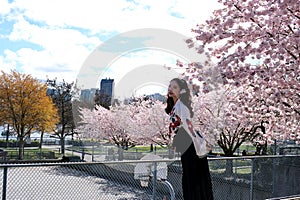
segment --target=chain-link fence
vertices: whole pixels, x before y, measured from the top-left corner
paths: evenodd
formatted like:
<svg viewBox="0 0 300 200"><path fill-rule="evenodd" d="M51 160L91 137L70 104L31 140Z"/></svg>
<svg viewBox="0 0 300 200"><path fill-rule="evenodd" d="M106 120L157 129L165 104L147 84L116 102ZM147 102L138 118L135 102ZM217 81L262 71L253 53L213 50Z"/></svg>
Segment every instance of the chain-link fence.
<svg viewBox="0 0 300 200"><path fill-rule="evenodd" d="M84 162L13 164L0 164L1 169L0 174L1 179L0 186L3 200L8 199L89 199L118 200L126 200L133 199L137 200L168 199L183 199L181 187L181 173L182 173L180 160L176 159L162 159L158 160L119 161L95 162ZM214 198L222 200L235 200L240 199L242 200L263 199L300 194L300 156L260 156L258 157L216 158L209 158L209 163L213 186Z"/></svg>

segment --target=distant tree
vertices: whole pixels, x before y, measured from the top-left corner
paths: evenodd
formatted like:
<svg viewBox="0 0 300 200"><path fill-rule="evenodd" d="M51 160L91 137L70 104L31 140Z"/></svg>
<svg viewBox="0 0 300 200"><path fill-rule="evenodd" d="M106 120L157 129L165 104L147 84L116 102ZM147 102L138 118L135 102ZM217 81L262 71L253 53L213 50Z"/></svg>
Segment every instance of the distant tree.
<svg viewBox="0 0 300 200"><path fill-rule="evenodd" d="M97 106L101 106L107 109L110 109L111 104L111 100L112 100L110 96L104 93L99 90L97 90L95 94L94 100L95 108L97 108Z"/></svg>
<svg viewBox="0 0 300 200"><path fill-rule="evenodd" d="M121 109L116 110L112 111L105 108L101 106L96 106L96 108L92 110L91 109L83 108L80 111L82 116L82 120L77 128L77 132L81 133L81 137L86 138L90 138L102 140L109 140L111 143L116 145L119 149L119 160L123 160L123 150L127 150L135 146L136 142L132 136L132 133L128 131L129 126L131 125L129 117L125 115L125 111Z"/></svg>
<svg viewBox="0 0 300 200"><path fill-rule="evenodd" d="M59 138L60 139L61 147L61 152L64 156L65 152L65 138L68 136L73 136L74 134L75 124L73 116L73 109L72 102L73 104L73 99L76 95L78 92L74 82L70 83L64 82L66 81L59 82L58 83L56 79L52 80L48 79L47 82L48 90L47 94L52 98L54 104L57 106L58 110L59 121L56 126L56 128L53 134Z"/></svg>
<svg viewBox="0 0 300 200"><path fill-rule="evenodd" d="M169 132L168 127L169 125L168 116L165 111L166 104L164 102L151 98L147 97L134 98L129 104L124 106L127 111L127 115L131 117L132 123L136 124L136 126L132 127L132 131L135 135L136 140L143 144L150 144L165 145L170 146L172 140L172 136Z"/></svg>
<svg viewBox="0 0 300 200"><path fill-rule="evenodd" d="M92 110L86 108L82 108L81 111L82 120L78 129L82 136L88 138L107 139L112 143L119 147L120 151L126 150L137 145L153 144L164 145L170 145L171 141L171 136L168 130L168 120L167 115L164 110L165 104L159 101L135 98L128 104L122 104L113 106L108 110L101 106L97 106L96 109Z"/></svg>
<svg viewBox="0 0 300 200"><path fill-rule="evenodd" d="M46 84L40 82L36 79L29 75L23 74L16 71L12 71L9 73L1 72L0 79L0 121L12 126L18 138L19 148L19 159L22 160L24 155L24 148L25 140L29 138L32 131L34 130L38 130L42 128L47 129L51 129L55 124L55 119L52 118L57 118L56 109L50 98L46 95L47 89Z"/></svg>

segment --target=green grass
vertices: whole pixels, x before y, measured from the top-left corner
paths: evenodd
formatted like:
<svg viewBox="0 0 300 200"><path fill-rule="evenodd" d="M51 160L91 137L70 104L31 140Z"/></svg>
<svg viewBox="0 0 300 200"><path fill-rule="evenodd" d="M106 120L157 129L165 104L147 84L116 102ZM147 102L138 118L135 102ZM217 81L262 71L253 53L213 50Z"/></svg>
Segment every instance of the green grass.
<svg viewBox="0 0 300 200"><path fill-rule="evenodd" d="M129 152L140 152L144 153L145 152L149 152L150 150L150 145L138 145L134 147L127 150ZM160 146L156 146L156 152L163 152L167 151L167 148L165 147ZM153 150L155 150L155 147L153 147Z"/></svg>
<svg viewBox="0 0 300 200"><path fill-rule="evenodd" d="M245 150L248 152L255 151L256 149L256 147L252 145L241 145L239 149L239 150L241 153L244 149Z"/></svg>
<svg viewBox="0 0 300 200"><path fill-rule="evenodd" d="M100 152L99 148L98 146L94 146L94 150L93 149L91 146L84 147L84 151L87 153L91 153L92 155L93 151L94 151L94 154L99 154L99 153L108 152L106 151L110 148L113 148L116 153L118 149L119 148L115 145L110 145L112 146L102 146L102 151ZM129 150L124 150L124 152L134 152L145 153L150 152L150 145L137 145L137 146L127 149ZM79 152L82 152L83 147L81 146L74 146L67 149L72 150ZM156 151L159 152L166 152L168 151L167 147L157 146L156 147ZM153 150L155 150L155 147L153 147Z"/></svg>
<svg viewBox="0 0 300 200"><path fill-rule="evenodd" d="M251 168L249 167L245 168L238 168L236 173L239 174L251 174ZM235 170L234 168L233 170Z"/></svg>
<svg viewBox="0 0 300 200"><path fill-rule="evenodd" d="M100 154L108 151L109 148L113 148L114 152L116 152L118 151L118 147L114 144L110 144L112 145L101 145L101 152L99 146L95 145L93 150L92 146L77 146L69 147L68 150L80 152L82 152L82 148L84 148L84 152L92 154L92 153L96 154ZM132 152L145 153L150 152L150 145L137 145L137 146L127 149L129 150L124 150L124 152ZM244 144L246 145L242 145L239 150L239 155L241 156L243 150L246 150L248 154L251 152L255 151L255 147L249 144ZM168 152L168 148L165 146L161 146L157 145L157 146L154 146L153 149L156 147L156 152L162 152L160 153ZM218 153L222 154L223 152L221 148L220 147L216 147L213 149L213 153Z"/></svg>

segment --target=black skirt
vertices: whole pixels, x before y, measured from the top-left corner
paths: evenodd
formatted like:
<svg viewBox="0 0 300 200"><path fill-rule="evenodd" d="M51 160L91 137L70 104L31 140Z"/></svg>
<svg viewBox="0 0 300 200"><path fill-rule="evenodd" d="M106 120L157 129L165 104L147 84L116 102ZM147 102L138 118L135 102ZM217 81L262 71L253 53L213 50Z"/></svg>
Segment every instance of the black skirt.
<svg viewBox="0 0 300 200"><path fill-rule="evenodd" d="M182 174L182 184L183 194L184 200L213 200L213 195L212 186L207 157L199 158L196 153L194 145L190 137L186 131L182 128L180 128L177 133L174 139L173 144L177 151L181 153L181 160L183 173Z"/></svg>

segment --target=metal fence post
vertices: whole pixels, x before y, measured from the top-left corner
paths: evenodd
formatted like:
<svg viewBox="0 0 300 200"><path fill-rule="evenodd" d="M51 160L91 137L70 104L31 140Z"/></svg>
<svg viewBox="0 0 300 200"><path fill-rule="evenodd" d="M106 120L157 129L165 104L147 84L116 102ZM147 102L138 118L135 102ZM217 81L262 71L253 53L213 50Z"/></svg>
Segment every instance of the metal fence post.
<svg viewBox="0 0 300 200"><path fill-rule="evenodd" d="M157 177L157 162L154 162L154 167L153 174L154 172L153 177L153 200L157 199L156 198L156 191Z"/></svg>
<svg viewBox="0 0 300 200"><path fill-rule="evenodd" d="M237 161L239 160L235 159L235 168L234 177L234 181L236 181L237 177L237 172L238 162Z"/></svg>
<svg viewBox="0 0 300 200"><path fill-rule="evenodd" d="M2 194L2 200L6 200L6 195L7 181L7 168L6 165L3 169L3 179Z"/></svg>
<svg viewBox="0 0 300 200"><path fill-rule="evenodd" d="M92 152L92 163L94 160L94 143L93 141Z"/></svg>
<svg viewBox="0 0 300 200"><path fill-rule="evenodd" d="M276 193L275 192L275 163L276 159L275 161L276 158L272 158L272 194ZM276 143L276 140L275 141Z"/></svg>
<svg viewBox="0 0 300 200"><path fill-rule="evenodd" d="M254 159L251 159L251 173L250 188L250 195L249 199L252 200L253 200L253 184L254 170Z"/></svg>

